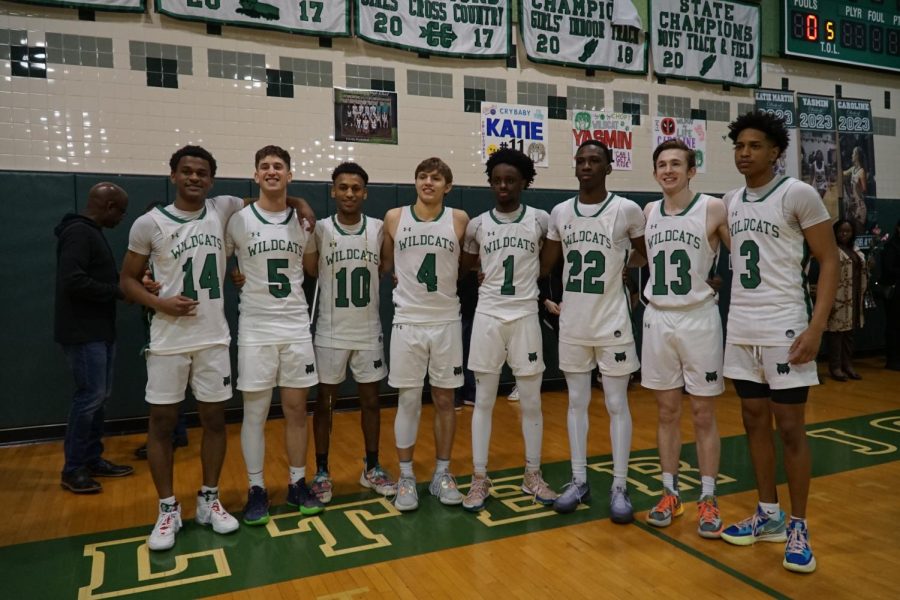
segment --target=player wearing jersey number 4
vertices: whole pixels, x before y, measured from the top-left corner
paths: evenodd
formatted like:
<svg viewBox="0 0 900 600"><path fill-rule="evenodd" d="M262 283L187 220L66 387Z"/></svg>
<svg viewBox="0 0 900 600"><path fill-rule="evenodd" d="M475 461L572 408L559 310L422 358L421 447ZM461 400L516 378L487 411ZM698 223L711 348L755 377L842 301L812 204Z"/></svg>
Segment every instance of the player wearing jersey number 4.
<svg viewBox="0 0 900 600"><path fill-rule="evenodd" d="M731 544L750 545L757 541L787 541L783 564L787 570L804 573L814 572L817 564L810 547L806 521L806 509L811 472L811 459L805 428L805 406L810 386L818 384L815 359L836 292L839 259L829 216L816 189L791 177L776 177L772 167L788 145L789 136L782 120L760 111L745 114L729 125L736 167L744 177L746 185L725 195L731 239L733 275L723 373L733 380L742 405L742 414L757 483L759 504L752 516L725 529L720 536ZM791 518L788 524L778 502L776 486L776 455L772 429L772 417L783 443L783 460L791 502ZM813 309L807 289L806 269L810 251L820 264L817 301Z"/></svg>
<svg viewBox="0 0 900 600"><path fill-rule="evenodd" d="M689 394L702 487L698 504L698 534L707 538L718 538L723 527L714 490L720 458L720 443L715 414L715 401L724 389L722 326L714 291L707 282L721 244L729 241L725 209L721 199L693 192L689 184L696 172L695 153L681 141L670 140L658 145L653 154L653 174L663 193L663 198L645 205L647 254L651 276L643 292L649 303L643 317L642 386L654 390L658 408L658 443L663 483L662 497L646 518L650 524L663 528L684 512L677 481L681 444L680 424L683 387Z"/></svg>
<svg viewBox="0 0 900 600"><path fill-rule="evenodd" d="M436 467L428 490L444 504L455 505L464 501L449 470L456 421L453 390L463 384L463 362L460 305L456 291L461 247L468 220L464 211L445 208L443 200L452 187L452 171L440 158L430 158L420 162L415 171L416 202L412 205L390 209L384 219L384 240L381 259L383 272L395 271L397 283L392 295L395 309L390 346L390 366L389 385L398 389L398 407L395 422L395 437L400 465L395 506L400 511L415 510L419 505L413 470L413 453L419 426L424 378L428 374L435 411L434 424Z"/></svg>

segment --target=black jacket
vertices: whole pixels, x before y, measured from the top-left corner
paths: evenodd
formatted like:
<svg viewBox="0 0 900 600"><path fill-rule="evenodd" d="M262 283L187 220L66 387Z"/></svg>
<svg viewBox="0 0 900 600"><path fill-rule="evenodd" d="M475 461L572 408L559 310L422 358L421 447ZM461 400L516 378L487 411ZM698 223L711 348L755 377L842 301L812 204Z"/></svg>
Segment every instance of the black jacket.
<svg viewBox="0 0 900 600"><path fill-rule="evenodd" d="M58 238L57 253L55 320L55 340L62 344L76 344L100 341L115 342L116 300L123 298L119 286L119 275L112 251L99 225L89 218L74 214L67 214L55 229L55 233Z"/></svg>

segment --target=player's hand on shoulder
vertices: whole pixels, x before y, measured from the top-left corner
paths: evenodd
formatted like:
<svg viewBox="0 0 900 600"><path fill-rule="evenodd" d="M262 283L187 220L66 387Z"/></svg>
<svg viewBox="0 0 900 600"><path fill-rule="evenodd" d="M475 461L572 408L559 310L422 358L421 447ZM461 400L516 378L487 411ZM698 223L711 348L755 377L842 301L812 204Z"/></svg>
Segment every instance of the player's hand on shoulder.
<svg viewBox="0 0 900 600"><path fill-rule="evenodd" d="M240 270L237 266L230 272L232 282L239 291L243 286L246 282L246 278L244 274Z"/></svg>
<svg viewBox="0 0 900 600"><path fill-rule="evenodd" d="M144 288L151 294L158 295L162 285L158 282L154 280L151 270L149 269L145 269L141 282Z"/></svg>
<svg viewBox="0 0 900 600"><path fill-rule="evenodd" d="M186 316L194 316L196 313L196 308L199 302L183 295L179 295L161 299L155 308L159 311L169 315L177 317Z"/></svg>

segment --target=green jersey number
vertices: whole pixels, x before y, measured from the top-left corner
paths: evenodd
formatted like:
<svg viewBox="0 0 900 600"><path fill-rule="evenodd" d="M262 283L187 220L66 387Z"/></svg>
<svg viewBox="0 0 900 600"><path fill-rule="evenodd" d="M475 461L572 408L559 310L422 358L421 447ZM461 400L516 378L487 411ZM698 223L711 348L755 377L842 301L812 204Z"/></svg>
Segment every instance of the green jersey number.
<svg viewBox="0 0 900 600"><path fill-rule="evenodd" d="M746 258L745 264L747 272L740 275L740 283L746 289L755 289L760 285L761 281L759 266L759 246L754 240L745 240L741 245L739 250L740 256Z"/></svg>
<svg viewBox="0 0 900 600"><path fill-rule="evenodd" d="M207 289L209 292L209 299L217 299L221 297L221 290L217 265L217 258L215 254L208 254L204 260L197 285L202 289ZM182 295L190 298L195 301L198 301L198 295L194 280L193 257L190 257L183 266L184 275L183 278L183 288Z"/></svg>
<svg viewBox="0 0 900 600"><path fill-rule="evenodd" d="M601 278L605 272L605 256L600 250L590 250L583 255L576 250L570 250L565 257L570 266L568 279L564 290L570 292L596 294L604 294L605 285Z"/></svg>
<svg viewBox="0 0 900 600"><path fill-rule="evenodd" d="M288 259L268 259L267 263L268 279L269 284L268 288L271 295L276 298L284 298L290 295L292 287L289 279L287 275L278 271L289 268Z"/></svg>
<svg viewBox="0 0 900 600"><path fill-rule="evenodd" d="M690 274L691 262L688 253L681 248L670 253L668 263L676 268L676 275L678 279L670 284L666 282L666 257L664 252L658 252L653 256L654 274L654 284L651 291L653 295L658 296L668 295L670 290L675 295L687 295L691 289L691 281Z"/></svg>
<svg viewBox="0 0 900 600"><path fill-rule="evenodd" d="M435 253L427 253L424 258L417 273L417 281L425 285L427 292L435 292L438 288L438 282L436 270L436 257Z"/></svg>
<svg viewBox="0 0 900 600"><path fill-rule="evenodd" d="M335 299L335 306L339 308L348 308L352 302L354 307L360 308L368 306L370 302L371 276L369 269L361 265L349 272L349 288L350 294L348 299L348 275L346 266L336 273L337 289L337 293Z"/></svg>
<svg viewBox="0 0 900 600"><path fill-rule="evenodd" d="M513 284L514 272L514 255L509 255L504 260L502 264L504 268L504 280L500 290L502 295L507 296L511 296L515 295L516 288Z"/></svg>

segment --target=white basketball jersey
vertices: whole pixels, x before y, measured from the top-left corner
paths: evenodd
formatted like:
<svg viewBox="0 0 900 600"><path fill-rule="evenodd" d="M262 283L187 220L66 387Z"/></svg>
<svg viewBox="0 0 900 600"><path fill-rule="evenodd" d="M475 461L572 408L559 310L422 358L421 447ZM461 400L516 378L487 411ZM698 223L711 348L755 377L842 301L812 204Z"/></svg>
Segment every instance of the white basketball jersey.
<svg viewBox="0 0 900 600"><path fill-rule="evenodd" d="M658 308L683 308L699 304L714 295L712 288L706 283L716 255L709 243L707 232L707 207L710 195L696 194L690 204L678 214L668 215L664 213L664 200L652 202L648 211L645 237L647 246L650 275L644 293L649 302Z"/></svg>
<svg viewBox="0 0 900 600"><path fill-rule="evenodd" d="M746 200L746 187L738 190L728 206L728 221L732 239L731 258L733 273L727 332L728 343L736 344L771 345L778 346L791 345L796 337L807 328L812 309L812 305L807 286L806 270L809 256L803 233L790 226L782 215L785 198L795 184L806 185L791 177L785 177L766 195L756 201Z"/></svg>
<svg viewBox="0 0 900 600"><path fill-rule="evenodd" d="M634 341L628 296L622 277L630 241L627 237L616 242L615 237L617 219L624 219L620 212L624 203L631 201L610 193L604 202L590 207L591 212L583 214L578 208L576 196L554 207L552 219L557 223L565 263L563 271L563 294L560 321L560 340L570 344L590 346L621 345Z"/></svg>
<svg viewBox="0 0 900 600"><path fill-rule="evenodd" d="M460 307L457 290L460 250L460 244L453 225L453 211L446 206L434 221L421 221L415 216L412 206L403 207L394 242L394 268L398 283L393 292L393 300L395 308L394 324L410 323L419 324L455 321L460 319Z"/></svg>
<svg viewBox="0 0 900 600"><path fill-rule="evenodd" d="M157 354L174 354L201 349L213 345L230 343L230 333L224 313L223 285L226 259L223 241L226 217L216 210L215 202L208 198L199 216L191 220L181 219L160 206L145 215L151 218L160 231L159 243L152 248L150 257L154 279L161 284L160 297L183 295L199 301L194 316L177 317L158 312L153 315L150 326L150 352Z"/></svg>
<svg viewBox="0 0 900 600"><path fill-rule="evenodd" d="M315 344L320 347L356 350L376 349L382 347L382 332L379 311L379 270L383 221L362 215L362 228L356 233L348 233L334 217L316 222L316 232L318 252L319 296Z"/></svg>
<svg viewBox="0 0 900 600"><path fill-rule="evenodd" d="M247 346L302 342L311 340L308 307L302 285L304 277L302 259L310 234L304 230L293 209L287 210L287 216L278 222L270 221L271 217L252 204L233 215L228 225L228 240L234 244L234 252L246 281L240 292L238 345Z"/></svg>
<svg viewBox="0 0 900 600"><path fill-rule="evenodd" d="M481 241L479 251L484 278L478 290L478 301L476 311L504 321L511 321L537 312L538 287L537 280L540 270L539 252L543 233L537 219L538 209L523 205L519 218L512 222L502 222L497 219L493 209L475 217L481 220Z"/></svg>

